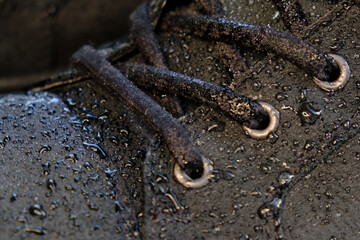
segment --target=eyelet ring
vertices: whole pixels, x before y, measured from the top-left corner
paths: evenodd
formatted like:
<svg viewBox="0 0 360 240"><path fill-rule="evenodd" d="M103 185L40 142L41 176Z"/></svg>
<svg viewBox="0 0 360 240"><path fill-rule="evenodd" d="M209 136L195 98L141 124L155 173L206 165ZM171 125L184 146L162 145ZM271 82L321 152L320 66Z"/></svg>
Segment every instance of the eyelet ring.
<svg viewBox="0 0 360 240"><path fill-rule="evenodd" d="M279 112L271 105L267 103L263 102L258 102L265 110L268 114L269 118L269 122L268 126L264 129L252 129L246 126L242 126L246 134L255 139L264 139L271 133L277 130L279 125Z"/></svg>
<svg viewBox="0 0 360 240"><path fill-rule="evenodd" d="M178 182L187 188L199 188L203 187L209 183L209 179L212 177L211 172L213 169L212 162L208 159L204 157L202 157L204 171L201 177L195 180L191 178L183 171L178 163L175 163L174 168L174 175Z"/></svg>
<svg viewBox="0 0 360 240"><path fill-rule="evenodd" d="M339 78L332 82L322 81L315 77L313 79L316 85L317 85L322 89L326 91L335 91L339 89L341 89L346 85L349 80L350 76L350 68L348 64L343 57L340 56L335 54L328 54L329 56L333 58L338 65L340 70L340 73Z"/></svg>

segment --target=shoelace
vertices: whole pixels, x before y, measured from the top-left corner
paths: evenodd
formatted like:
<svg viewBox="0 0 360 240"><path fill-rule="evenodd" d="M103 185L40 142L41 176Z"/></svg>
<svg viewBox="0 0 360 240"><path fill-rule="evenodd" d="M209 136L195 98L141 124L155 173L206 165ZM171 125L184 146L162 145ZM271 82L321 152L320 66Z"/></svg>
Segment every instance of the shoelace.
<svg viewBox="0 0 360 240"><path fill-rule="evenodd" d="M327 54L299 39L284 33L270 29L242 23L221 18L197 15L171 15L165 21L167 25L162 25L165 30L182 31L202 38L206 38L214 40L235 43L247 47L251 47L261 51L273 52L283 58L287 59L304 71L314 77L314 81L318 86L327 91L336 90L345 86L349 78L349 67L344 59L337 55L331 54Z"/></svg>
<svg viewBox="0 0 360 240"><path fill-rule="evenodd" d="M258 139L264 139L271 133L277 130L279 122L279 112L267 103L254 101L230 90L210 83L174 72L168 70L159 45L155 36L154 28L150 23L148 4L143 4L131 15L132 25L132 33L141 54L146 62L154 66L131 64L124 64L117 69L98 51L89 46L84 46L73 55L72 61L88 71L107 88L116 94L127 107L138 114L145 121L160 133L176 159L174 174L177 180L186 187L193 188L199 188L204 186L211 180L212 163L194 145L182 126L166 111L132 83L145 88L150 87L180 95L186 98L195 99L225 112L243 125L243 129L252 137ZM266 28L241 23L223 18L223 13L219 6L219 2L215 0L200 0L196 2L204 12L211 13L217 16L168 14L164 21L167 24L160 24L162 30L181 31L199 37L223 42L218 46L219 56L227 56L235 62L242 62L241 54L221 54L225 48L227 53L237 51L225 43L234 43L261 51L270 51L290 61L314 78L314 82L321 88L327 91L333 91L343 88L349 79L350 73L349 67L344 59L337 55L324 53L303 41L287 34ZM235 77L240 68L230 69Z"/></svg>

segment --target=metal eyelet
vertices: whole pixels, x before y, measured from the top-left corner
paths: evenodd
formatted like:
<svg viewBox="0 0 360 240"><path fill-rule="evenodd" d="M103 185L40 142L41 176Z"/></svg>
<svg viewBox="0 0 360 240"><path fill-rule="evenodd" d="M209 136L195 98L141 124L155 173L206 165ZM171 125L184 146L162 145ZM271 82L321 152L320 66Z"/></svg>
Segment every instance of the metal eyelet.
<svg viewBox="0 0 360 240"><path fill-rule="evenodd" d="M246 126L243 126L243 130L244 130L246 134L255 139L264 139L271 133L277 130L277 129L279 125L279 112L271 105L267 103L263 102L258 102L266 111L268 114L269 118L269 122L268 126L264 129L252 129Z"/></svg>
<svg viewBox="0 0 360 240"><path fill-rule="evenodd" d="M349 80L350 76L350 69L348 64L343 57L340 56L335 54L328 54L329 56L333 58L338 65L340 70L340 74L337 80L336 80L332 82L322 81L314 77L313 80L315 83L317 85L322 89L326 91L335 91L339 89L341 89L346 85Z"/></svg>
<svg viewBox="0 0 360 240"><path fill-rule="evenodd" d="M174 168L174 175L178 182L187 188L199 188L203 187L209 183L209 179L212 177L211 172L213 169L212 162L208 159L204 157L202 157L204 171L201 177L197 179L193 179L191 178L183 171L178 163L175 163Z"/></svg>

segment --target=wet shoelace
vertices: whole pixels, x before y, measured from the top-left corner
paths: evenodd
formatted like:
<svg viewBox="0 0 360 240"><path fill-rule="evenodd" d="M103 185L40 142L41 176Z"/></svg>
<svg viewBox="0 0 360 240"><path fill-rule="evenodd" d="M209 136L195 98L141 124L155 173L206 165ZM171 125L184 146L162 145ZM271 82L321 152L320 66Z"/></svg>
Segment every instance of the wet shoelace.
<svg viewBox="0 0 360 240"><path fill-rule="evenodd" d="M169 31L184 32L193 36L218 41L217 48L219 59L229 59L233 61L222 61L226 68L236 77L236 73L244 70L234 69L231 64L240 62L241 69L244 63L240 54L228 44L235 44L250 47L260 51L270 51L288 60L296 65L314 78L314 82L324 90L331 91L344 87L349 78L349 68L345 60L339 56L327 54L299 39L287 34L270 29L242 23L225 19L220 1L200 0L195 3L201 12L215 16L168 14L161 26L162 30ZM271 105L264 103L259 103L231 91L206 82L163 69L146 66L128 64L120 67L121 71L138 86L145 87L152 87L204 103L219 109L238 120L248 134L254 138L263 139L278 128L279 113ZM143 4L131 15L138 17L133 20L132 28L138 30L132 33L138 43L141 38L140 52L147 62L163 68L165 64L161 53L161 49L155 37L154 29L149 25L150 21L147 4ZM174 176L184 185L189 187L178 176L180 171L176 171ZM146 31L140 31L141 27L147 24ZM188 182L194 181L189 177Z"/></svg>
<svg viewBox="0 0 360 240"><path fill-rule="evenodd" d="M159 132L167 144L176 159L174 170L174 177L184 186L190 188L199 188L204 186L211 180L212 163L195 146L185 130L172 115L138 88L152 88L172 94L172 101L176 101L176 95L195 100L218 109L238 121L249 136L258 139L264 139L271 133L277 130L279 122L279 112L268 103L258 102L222 87L169 70L150 21L149 6L145 2L131 16L132 28L132 37L146 63L151 65L143 65L128 63L115 67L105 58L103 53L85 45L73 55L72 61L86 71L90 72L95 79L112 92L130 109L136 113L147 123ZM198 15L181 15L173 12L166 15L159 26L160 30L182 32L197 37L220 42L217 46L217 52L225 68L235 77L247 67L240 53L231 44L254 48L259 51L268 51L288 60L313 77L315 83L321 88L327 91L333 91L343 88L349 79L350 73L349 67L344 59L337 55L325 53L294 36L267 28L242 23L226 19L220 2L216 0L197 0L196 5L200 12L214 16Z"/></svg>
<svg viewBox="0 0 360 240"><path fill-rule="evenodd" d="M168 23L162 26L164 30L181 31L199 37L219 41L234 43L247 47L255 48L255 50L272 52L281 57L288 60L313 77L319 82L326 82L330 85L335 82L344 80L340 78L342 69L339 63L340 61L342 66L346 62L341 58L326 54L314 47L299 39L287 34L267 28L242 23L222 18L213 17L198 15L171 15L164 21ZM346 84L345 80L342 86Z"/></svg>

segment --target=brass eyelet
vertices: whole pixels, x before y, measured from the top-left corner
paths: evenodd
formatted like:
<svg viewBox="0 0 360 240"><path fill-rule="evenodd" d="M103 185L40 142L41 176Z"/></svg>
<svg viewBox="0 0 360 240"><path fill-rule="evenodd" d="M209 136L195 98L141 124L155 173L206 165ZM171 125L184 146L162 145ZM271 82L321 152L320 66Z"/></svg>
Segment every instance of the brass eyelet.
<svg viewBox="0 0 360 240"><path fill-rule="evenodd" d="M277 129L279 125L279 112L271 105L267 103L263 102L259 102L260 105L265 109L268 114L269 118L269 122L268 126L264 129L252 129L246 126L243 126L243 130L244 130L246 134L255 139L264 139L271 133L277 130Z"/></svg>
<svg viewBox="0 0 360 240"><path fill-rule="evenodd" d="M191 178L183 171L178 163L175 163L174 168L174 175L178 182L187 188L199 188L203 187L209 183L209 179L212 177L211 172L214 169L210 160L204 157L202 157L203 165L203 169L204 169L203 173L201 177L197 179L193 179Z"/></svg>
<svg viewBox="0 0 360 240"><path fill-rule="evenodd" d="M340 73L339 78L332 82L322 81L315 77L313 79L316 85L317 85L322 89L326 91L335 91L341 89L346 85L349 80L350 76L350 69L348 64L343 57L340 56L335 54L328 54L329 56L333 58L338 65L340 70Z"/></svg>

